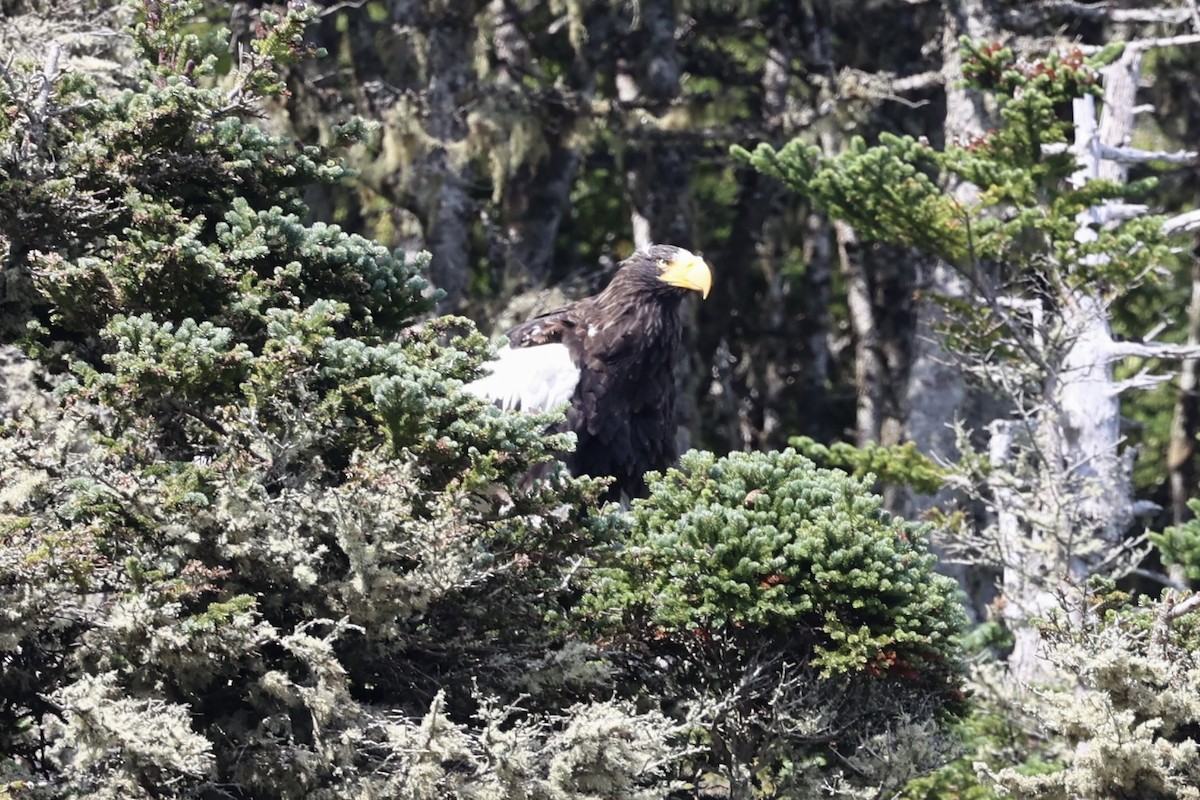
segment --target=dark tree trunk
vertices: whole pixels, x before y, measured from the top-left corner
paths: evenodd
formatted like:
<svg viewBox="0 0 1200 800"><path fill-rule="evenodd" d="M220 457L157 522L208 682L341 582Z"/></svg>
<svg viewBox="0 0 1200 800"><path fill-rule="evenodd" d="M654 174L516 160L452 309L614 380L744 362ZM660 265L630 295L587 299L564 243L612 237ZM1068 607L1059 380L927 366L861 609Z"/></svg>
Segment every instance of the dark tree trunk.
<svg viewBox="0 0 1200 800"><path fill-rule="evenodd" d="M476 87L471 56L476 38L475 17L480 10L480 2L428 4L414 0L393 0L391 20L397 26L414 25L422 31L426 45L423 61L425 80L422 106L424 131L433 141L432 151L412 175L412 186L425 226L425 246L431 252L430 273L432 283L446 293L439 307L443 311L458 309L463 302L470 275L470 243L476 208L469 191L470 179L469 167L461 157L456 161L450 153L465 142L468 132L466 115Z"/></svg>
<svg viewBox="0 0 1200 800"><path fill-rule="evenodd" d="M1168 454L1168 466L1171 497L1172 523L1178 526L1192 517L1186 502L1195 495L1197 484L1196 459L1196 444L1200 429L1200 359L1191 358L1183 361L1179 384L1179 396L1175 405L1172 421ZM1200 345L1200 265L1194 262L1191 269L1191 298L1188 310L1188 345Z"/></svg>
<svg viewBox="0 0 1200 800"><path fill-rule="evenodd" d="M506 283L509 290L520 291L547 283L553 274L555 243L560 225L568 209L570 194L580 163L579 152L555 141L549 154L536 164L524 164L510 180L512 191L506 193L505 214L507 249L505 261Z"/></svg>
<svg viewBox="0 0 1200 800"><path fill-rule="evenodd" d="M666 243L693 249L695 237L691 224L690 195L690 177L693 165L686 138L682 139L666 131L656 130L653 122L640 122L636 111L627 117L636 134L636 144L622 151L634 244L641 248L653 243ZM625 109L644 109L643 113L661 116L680 96L680 69L675 41L676 12L673 0L645 0L638 5L639 14L623 43L622 56L617 62L616 86L618 103Z"/></svg>
<svg viewBox="0 0 1200 800"><path fill-rule="evenodd" d="M586 66L583 54L576 52L571 71L572 96L569 102L560 96L557 102L544 103L531 109L539 118L547 151L542 157L521 163L508 179L503 199L503 259L505 296L546 284L553 275L555 243L561 223L568 210L570 195L581 162L580 153L568 143L582 108L590 104L595 91L595 76ZM531 47L516 8L509 0L490 0L488 11L492 18L496 64L495 81L517 92L530 76L542 86L548 82L539 65L531 57Z"/></svg>

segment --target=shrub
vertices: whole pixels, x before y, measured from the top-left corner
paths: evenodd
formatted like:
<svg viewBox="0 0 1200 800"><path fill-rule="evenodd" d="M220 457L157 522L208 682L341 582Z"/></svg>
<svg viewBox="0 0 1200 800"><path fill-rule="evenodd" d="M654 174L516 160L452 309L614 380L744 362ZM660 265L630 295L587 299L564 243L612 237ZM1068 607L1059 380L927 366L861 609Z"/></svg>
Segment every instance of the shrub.
<svg viewBox="0 0 1200 800"><path fill-rule="evenodd" d="M582 607L589 625L624 648L637 678L684 702L710 749L697 768L769 795L813 791L834 778L862 786L894 786L940 760L949 744L939 733L942 724L964 709L959 638L966 620L952 579L935 574L923 528L888 516L868 487L871 481L816 467L807 459L789 450L766 454L686 453L679 468L650 478L651 495L613 522L621 531L610 558L597 570Z"/></svg>
<svg viewBox="0 0 1200 800"><path fill-rule="evenodd" d="M585 521L602 487L543 465L548 479L527 487L526 473L571 443L544 432L552 417L500 414L458 391L489 354L484 339L464 320L428 319L435 297L420 274L428 256L395 252L329 225L305 222L299 188L348 174L334 155L267 134L253 118L263 97L281 91L277 64L302 54L303 12L277 18L266 11L251 53L232 76L215 73L223 40L190 34L193 3L147 2L133 35L139 54L122 91L101 91L81 75L42 76L29 64L0 86L0 249L6 281L4 341L19 341L56 386L47 411L8 420L0 435L0 792L40 797L584 797L603 785L613 797L661 796L671 788L658 777L679 750L676 727L660 713L593 696L609 673L597 647L570 639L557 611L570 597L572 567L591 542ZM48 100L21 91L50 80Z"/></svg>

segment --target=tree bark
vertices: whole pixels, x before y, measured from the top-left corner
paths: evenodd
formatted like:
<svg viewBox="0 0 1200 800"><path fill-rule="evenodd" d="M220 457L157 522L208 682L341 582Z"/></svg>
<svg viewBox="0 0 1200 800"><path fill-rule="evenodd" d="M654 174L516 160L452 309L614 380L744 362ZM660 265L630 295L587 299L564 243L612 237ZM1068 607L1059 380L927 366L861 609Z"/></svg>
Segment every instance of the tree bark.
<svg viewBox="0 0 1200 800"><path fill-rule="evenodd" d="M469 166L465 163L456 163L450 152L468 136L466 110L474 79L470 59L463 57L473 51L475 35L474 19L478 3L446 3L440 7L430 4L422 26L426 39L426 86L424 94L425 131L435 142L432 152L415 175L416 193L424 209L426 247L431 254L430 271L432 282L446 293L438 308L449 312L461 307L469 280L469 247L474 207L469 191ZM397 0L393 18L397 24L414 21L413 0Z"/></svg>
<svg viewBox="0 0 1200 800"><path fill-rule="evenodd" d="M625 116L638 142L623 153L634 245L640 249L657 242L693 248L695 237L691 222L690 197L690 178L692 162L685 143L668 131L656 129L652 116L661 115L679 98L681 73L675 41L676 11L673 0L642 0L622 56L617 63L617 99L623 107L644 110ZM648 112L646 122L638 118Z"/></svg>
<svg viewBox="0 0 1200 800"><path fill-rule="evenodd" d="M962 372L951 354L944 350L938 327L945 322L945 313L936 298L962 298L967 291L962 275L948 265L937 262L928 269L928 280L920 286L912 363L906 390L907 410L904 438L915 443L920 451L937 460L955 461L959 455L952 426L965 417L966 387ZM943 134L947 142L960 141L982 133L987 127L985 110L979 93L961 85L962 67L959 38L965 35L978 40L995 35L995 23L982 0L961 0L947 5L941 45L946 104ZM906 515L916 517L929 508L946 503L950 496L943 492L932 497L908 494L903 507ZM960 184L952 189L960 201L969 203L978 190L968 184Z"/></svg>
<svg viewBox="0 0 1200 800"><path fill-rule="evenodd" d="M1200 428L1200 359L1190 358L1183 361L1179 383L1179 393L1173 413L1168 454L1168 464L1173 524L1178 526L1187 521L1191 515L1186 503L1195 493L1197 484L1196 463L1196 443ZM1193 262L1191 270L1191 298L1188 310L1188 330L1187 341L1189 345L1200 345L1200 263Z"/></svg>
<svg viewBox="0 0 1200 800"><path fill-rule="evenodd" d="M961 367L953 353L946 353L939 327L946 322L944 309L936 298L962 298L969 292L962 275L948 264L937 262L927 265L927 279L919 285L911 366L905 391L906 414L903 439L914 442L920 452L942 463L955 463L959 457L955 424L983 428L990 420L969 418L973 409ZM946 107L943 134L947 143L966 140L983 132L988 127L987 116L980 93L959 84L962 75L961 36L984 39L995 36L996 23L983 0L960 0L947 4L941 46ZM978 622L993 594L992 580L978 569L944 562L939 569L956 578L968 599L967 612ZM945 488L931 496L905 490L898 504L901 515L916 519L933 508L948 508L962 504L963 498ZM952 188L959 200L969 205L978 190L968 183ZM944 557L945 551L935 543L935 549Z"/></svg>
<svg viewBox="0 0 1200 800"><path fill-rule="evenodd" d="M845 281L850 326L854 339L854 361L856 396L855 421L855 444L860 447L873 442L879 442L883 432L882 404L883 369L879 352L879 339L871 290L866 270L863 265L856 236L847 224L835 222L839 260Z"/></svg>

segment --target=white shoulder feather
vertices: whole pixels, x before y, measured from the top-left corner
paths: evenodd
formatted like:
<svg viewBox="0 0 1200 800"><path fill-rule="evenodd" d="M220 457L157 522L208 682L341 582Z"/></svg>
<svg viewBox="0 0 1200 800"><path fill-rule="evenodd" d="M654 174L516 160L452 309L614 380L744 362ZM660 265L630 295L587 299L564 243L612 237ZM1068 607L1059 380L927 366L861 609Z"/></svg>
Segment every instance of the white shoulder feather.
<svg viewBox="0 0 1200 800"><path fill-rule="evenodd" d="M505 410L546 411L555 409L570 402L579 380L580 370L573 362L567 346L557 343L522 348L513 348L506 346L499 351L497 360L489 365L489 374L466 385L464 389L477 397L491 401Z"/></svg>

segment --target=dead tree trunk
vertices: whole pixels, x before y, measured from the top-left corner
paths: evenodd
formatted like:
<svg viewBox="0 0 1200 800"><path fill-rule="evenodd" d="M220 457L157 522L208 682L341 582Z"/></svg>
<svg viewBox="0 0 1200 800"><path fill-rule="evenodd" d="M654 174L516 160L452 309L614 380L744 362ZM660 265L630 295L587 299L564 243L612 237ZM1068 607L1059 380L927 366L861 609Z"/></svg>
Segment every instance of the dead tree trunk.
<svg viewBox="0 0 1200 800"><path fill-rule="evenodd" d="M1120 393L1159 381L1156 377L1120 382L1113 377L1112 364L1127 356L1181 357L1188 354L1188 348L1113 340L1108 306L1096 288L1061 279L1056 285L1054 329L1064 345L1058 355L1050 352L1041 409L1025 422L1004 423L993 435L993 480L1022 475L1032 502L1020 511L1021 523L1000 529L1000 543L1006 558L1004 580L1005 616L1017 639L1009 661L1012 674L1025 683L1041 677L1040 638L1029 621L1080 592L1086 579L1105 562L1111 563L1135 515L1130 460L1120 449ZM1132 131L1134 99L1143 51L1153 43L1131 43L1119 60L1104 71L1104 113L1097 122L1094 97L1087 96L1074 101L1076 186L1097 179L1124 182L1128 164L1165 155L1144 153L1126 147ZM1082 245L1097 239L1096 229L1144 213L1148 209L1107 202L1080 212L1075 239ZM1033 443L1022 457L1038 465L1031 471L996 458L1008 449L999 443L1013 438L1020 427ZM998 512L1011 511L1011 504L998 486L993 489Z"/></svg>
<svg viewBox="0 0 1200 800"><path fill-rule="evenodd" d="M1183 362L1179 383L1179 393L1173 412L1168 453L1168 465L1173 525L1180 525L1190 517L1186 503L1195 493L1197 483L1196 462L1196 441L1200 428L1200 359L1190 358ZM1193 263L1191 274L1191 296L1188 312L1188 345L1200 346L1200 263Z"/></svg>

